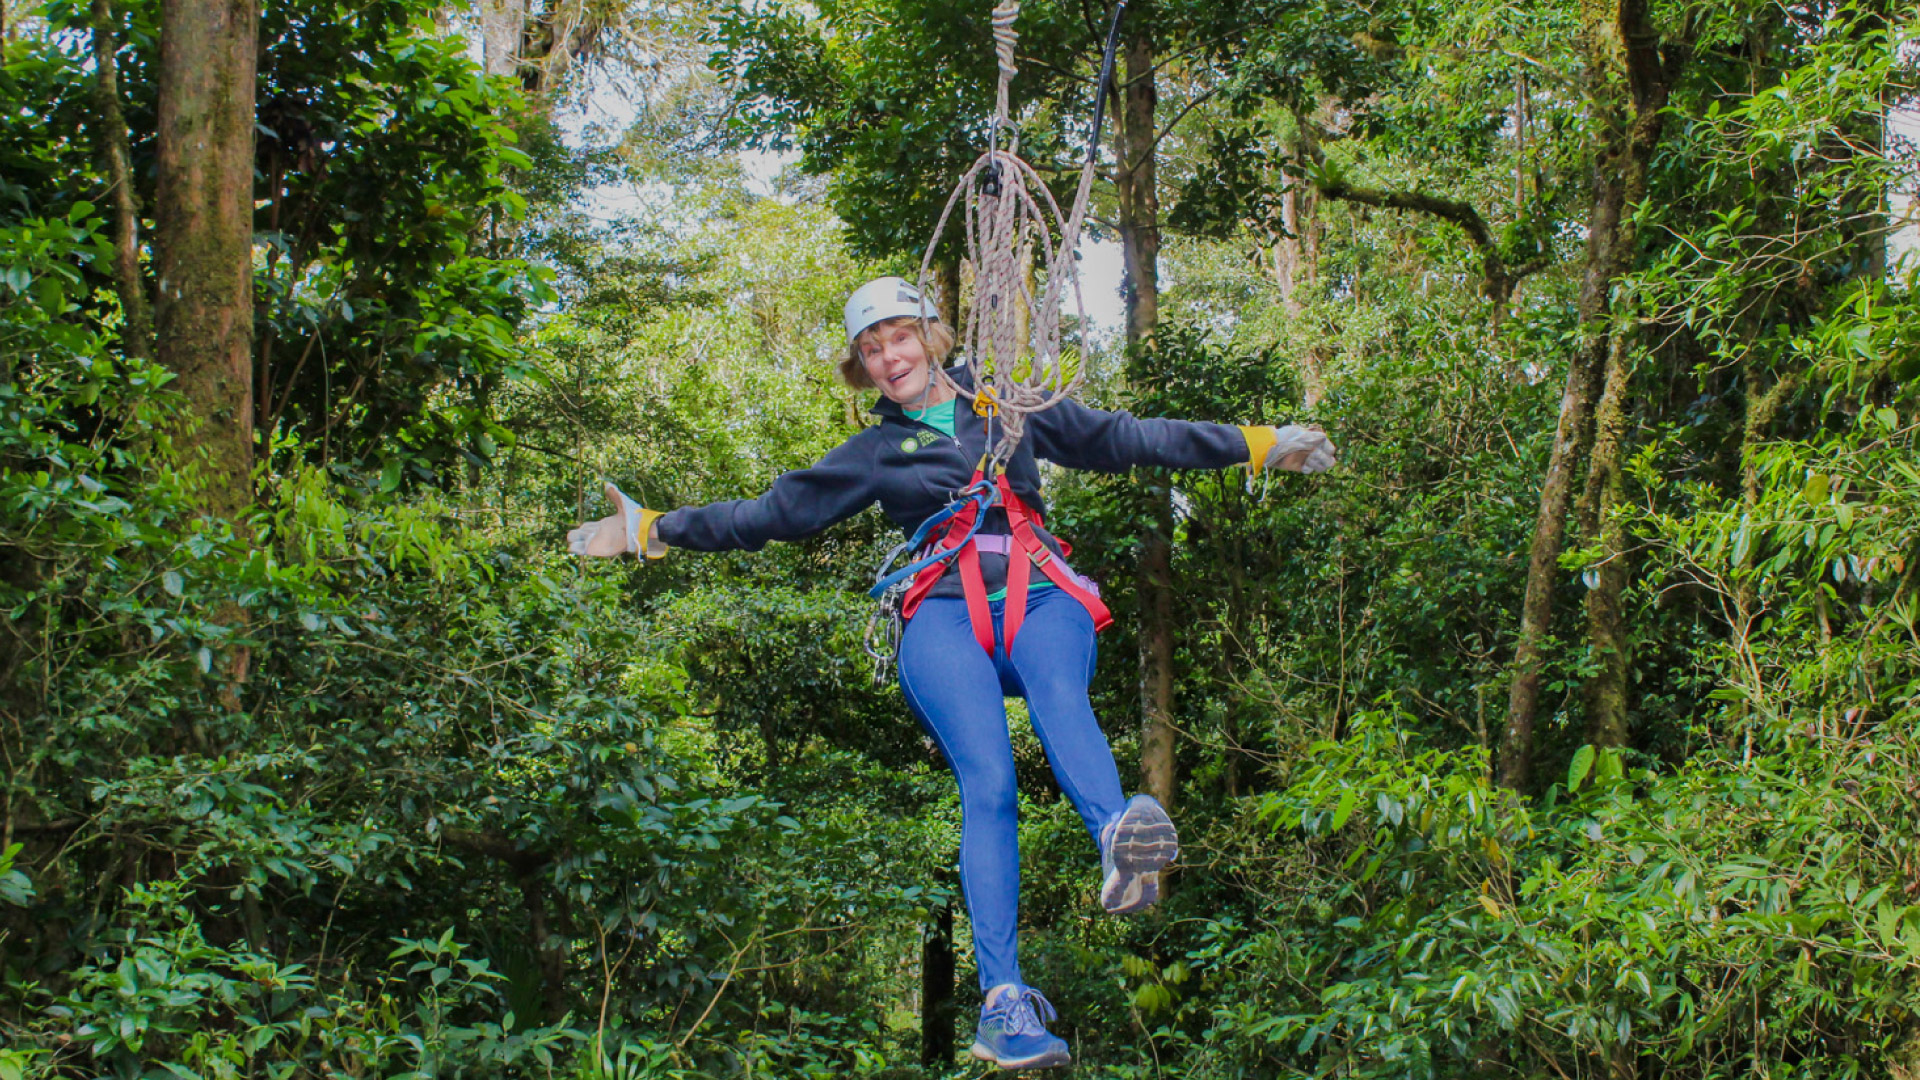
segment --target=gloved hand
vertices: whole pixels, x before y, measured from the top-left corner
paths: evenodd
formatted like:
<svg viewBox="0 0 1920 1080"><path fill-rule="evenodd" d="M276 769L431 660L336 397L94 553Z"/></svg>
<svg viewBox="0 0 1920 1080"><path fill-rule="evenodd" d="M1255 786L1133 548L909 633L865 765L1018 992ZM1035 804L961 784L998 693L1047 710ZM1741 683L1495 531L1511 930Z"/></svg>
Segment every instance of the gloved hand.
<svg viewBox="0 0 1920 1080"><path fill-rule="evenodd" d="M1275 429L1275 440L1266 455L1263 467L1312 474L1330 470L1336 462L1337 449L1325 433L1316 428L1289 425Z"/></svg>
<svg viewBox="0 0 1920 1080"><path fill-rule="evenodd" d="M614 557L641 551L640 537L646 537L645 554L650 560L664 557L668 547L653 534L653 521L661 516L661 512L648 510L627 496L611 483L605 485L605 495L615 506L615 513L599 520L586 523L567 533L569 549L573 554L596 557Z"/></svg>

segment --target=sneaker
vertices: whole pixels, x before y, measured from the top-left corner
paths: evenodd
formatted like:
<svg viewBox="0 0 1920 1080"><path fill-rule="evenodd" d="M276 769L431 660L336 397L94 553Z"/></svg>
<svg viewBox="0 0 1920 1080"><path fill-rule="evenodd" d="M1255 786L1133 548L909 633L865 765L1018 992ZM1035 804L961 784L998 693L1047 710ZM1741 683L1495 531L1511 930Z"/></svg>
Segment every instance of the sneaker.
<svg viewBox="0 0 1920 1080"><path fill-rule="evenodd" d="M1056 1011L1037 990L1014 984L1003 984L990 990L981 1014L971 1055L980 1060L990 1062L1004 1070L1069 1066L1071 1058L1066 1041L1046 1031L1043 1021L1057 1019Z"/></svg>
<svg viewBox="0 0 1920 1080"><path fill-rule="evenodd" d="M1143 910L1158 900L1160 870L1177 858L1179 851L1176 829L1162 806L1151 795L1139 794L1133 797L1123 811L1103 828L1100 842L1103 878L1100 897L1103 908L1109 913L1126 914Z"/></svg>

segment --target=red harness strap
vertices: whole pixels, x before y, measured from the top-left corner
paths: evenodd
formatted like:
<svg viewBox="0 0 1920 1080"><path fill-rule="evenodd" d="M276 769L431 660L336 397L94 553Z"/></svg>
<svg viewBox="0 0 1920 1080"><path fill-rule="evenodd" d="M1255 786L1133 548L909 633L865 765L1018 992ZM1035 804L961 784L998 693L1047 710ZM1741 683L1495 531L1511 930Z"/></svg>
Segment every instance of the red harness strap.
<svg viewBox="0 0 1920 1080"><path fill-rule="evenodd" d="M1043 525L1042 517L1015 494L1004 474L995 479L1018 553L1009 552L1006 594L1003 622L1006 652L1008 656L1025 616L1032 568L1037 566L1047 579L1085 607L1094 621L1096 632L1113 624L1112 615L1096 593L1081 585L1037 535L1035 525ZM968 540L952 561L958 564L970 621L977 641L990 656L997 650L976 544ZM921 571L903 599L902 614L909 620L946 570L948 561L940 561ZM977 509L970 508L949 521L937 542L946 550L971 532ZM977 471L972 483L978 483L984 474Z"/></svg>
<svg viewBox="0 0 1920 1080"><path fill-rule="evenodd" d="M910 620L923 600L944 574L950 562L958 563L970 619L976 638L990 656L994 650L994 636L976 547L969 541L954 559L933 563L918 573L902 600L901 612L904 619ZM935 542L943 552L953 550L953 546L970 533L979 510L976 506L970 506L950 521L939 534ZM973 483L978 482L982 474L977 470Z"/></svg>
<svg viewBox="0 0 1920 1080"><path fill-rule="evenodd" d="M1037 535L1034 525L1042 524L1041 515L1029 508L1013 491L1003 475L997 482L1007 509L1010 526L1016 545L1024 551L1026 558L1011 557L1008 564L1008 588L1003 618L1007 652L1010 656L1013 641L1024 619L1027 601L1030 566L1036 566L1056 586L1080 603L1093 619L1096 633L1105 629L1114 622L1109 610L1095 593L1081 585Z"/></svg>

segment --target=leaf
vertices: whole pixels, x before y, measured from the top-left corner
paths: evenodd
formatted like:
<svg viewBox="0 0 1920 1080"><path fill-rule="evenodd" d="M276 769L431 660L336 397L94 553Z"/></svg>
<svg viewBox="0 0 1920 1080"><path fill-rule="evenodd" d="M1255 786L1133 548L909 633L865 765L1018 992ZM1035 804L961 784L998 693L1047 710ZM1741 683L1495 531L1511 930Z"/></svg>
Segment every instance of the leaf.
<svg viewBox="0 0 1920 1080"><path fill-rule="evenodd" d="M1829 478L1823 474L1814 474L1809 476L1801 492L1802 499L1811 504L1816 504L1824 501L1828 497L1830 486Z"/></svg>
<svg viewBox="0 0 1920 1080"><path fill-rule="evenodd" d="M176 597L182 596L184 591L184 583L181 573L169 569L162 574L161 582L164 590L170 595Z"/></svg>
<svg viewBox="0 0 1920 1080"><path fill-rule="evenodd" d="M1849 343L1857 355L1865 359L1871 359L1877 354L1872 337L1872 326L1864 324L1856 326L1849 331L1848 336Z"/></svg>
<svg viewBox="0 0 1920 1080"><path fill-rule="evenodd" d="M1568 788L1570 792L1578 791L1586 778L1593 764L1595 756L1595 747L1591 744L1586 744L1576 751L1569 765L1568 778Z"/></svg>
<svg viewBox="0 0 1920 1080"><path fill-rule="evenodd" d="M1336 807L1331 824L1331 831L1337 832L1345 825L1360 802L1360 797L1357 791L1349 789L1344 791Z"/></svg>
<svg viewBox="0 0 1920 1080"><path fill-rule="evenodd" d="M1491 897L1483 894L1477 897L1478 902L1491 918L1498 919L1502 917L1502 910L1499 904Z"/></svg>
<svg viewBox="0 0 1920 1080"><path fill-rule="evenodd" d="M1881 903L1876 910L1876 928L1881 945L1891 950L1898 948L1900 937L1900 926L1903 910L1890 903Z"/></svg>
<svg viewBox="0 0 1920 1080"><path fill-rule="evenodd" d="M391 493L399 488L402 476L403 463L398 459L389 459L382 468L381 493Z"/></svg>

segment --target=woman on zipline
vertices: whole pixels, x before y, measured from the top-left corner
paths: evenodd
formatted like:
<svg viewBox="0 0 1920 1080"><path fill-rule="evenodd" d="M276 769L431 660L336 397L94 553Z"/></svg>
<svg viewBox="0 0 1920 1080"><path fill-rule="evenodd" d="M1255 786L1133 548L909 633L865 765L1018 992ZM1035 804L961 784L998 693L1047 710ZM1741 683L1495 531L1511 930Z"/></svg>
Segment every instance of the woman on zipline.
<svg viewBox="0 0 1920 1080"><path fill-rule="evenodd" d="M1043 1026L1055 1013L1042 995L1022 982L1016 947L1019 879L1015 771L1004 704L1005 695L1022 696L1058 782L1084 821L1101 859L1100 902L1109 913L1136 913L1158 900L1160 871L1179 853L1174 826L1152 795L1125 797L1113 756L1089 703L1096 629L1110 620L1094 585L1065 568L1065 548L1044 529L1037 458L1080 469L1120 473L1132 467L1285 469L1311 473L1332 467L1335 449L1322 432L1299 427L1247 427L1158 419L1093 409L1069 399L1027 418L1027 436L1006 463L999 498L954 558L929 565L906 596L897 675L909 708L943 753L959 787L963 818L959 863L984 1002L972 1054L1006 1069L1067 1065L1069 1048ZM862 286L844 308L848 353L838 366L843 380L859 389L879 389L878 423L858 432L812 467L782 474L763 496L661 512L643 508L608 485L617 513L568 533L576 555L662 557L670 546L702 551L759 550L770 540L801 540L875 504L910 534L969 487L988 448L988 423L972 409L955 409L956 393L937 373L955 338L911 283L889 276ZM968 515L928 541L957 545L973 521ZM970 392L970 375L959 365L943 375Z"/></svg>

